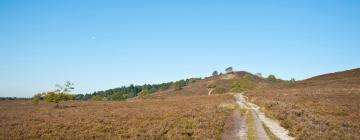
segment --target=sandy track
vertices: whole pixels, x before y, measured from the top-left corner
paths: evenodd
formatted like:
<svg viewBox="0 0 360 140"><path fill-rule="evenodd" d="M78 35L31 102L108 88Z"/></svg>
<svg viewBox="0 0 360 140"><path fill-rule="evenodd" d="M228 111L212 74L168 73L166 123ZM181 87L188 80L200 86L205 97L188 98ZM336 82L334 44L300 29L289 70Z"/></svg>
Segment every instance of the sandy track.
<svg viewBox="0 0 360 140"><path fill-rule="evenodd" d="M280 125L278 122L267 117L266 117L264 113L260 111L260 108L256 105L247 101L245 96L244 96L241 94L235 94L235 97L238 104L242 109L246 109L250 110L255 121L255 126L257 133L259 139L263 140L267 140L269 139L262 125L263 122L270 130L275 136L282 140L293 140L294 138L288 135L288 131L282 127ZM245 131L241 129L237 130L242 133Z"/></svg>

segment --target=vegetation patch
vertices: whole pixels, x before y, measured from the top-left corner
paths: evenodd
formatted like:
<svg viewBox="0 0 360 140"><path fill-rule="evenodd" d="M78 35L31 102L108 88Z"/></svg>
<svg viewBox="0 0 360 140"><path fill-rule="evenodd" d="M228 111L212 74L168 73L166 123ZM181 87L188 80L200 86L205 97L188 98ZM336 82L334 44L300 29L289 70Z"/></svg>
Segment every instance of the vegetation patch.
<svg viewBox="0 0 360 140"><path fill-rule="evenodd" d="M245 94L248 98L258 105L262 107L267 116L279 120L281 126L289 130L290 135L300 139L314 140L323 139L347 139L351 140L360 139L360 110L359 106L360 96L360 78L359 79L360 69L353 70L319 76L301 81L290 80L291 86L289 86L289 82L279 82L273 83L267 87L249 91Z"/></svg>
<svg viewBox="0 0 360 140"><path fill-rule="evenodd" d="M248 74L247 74L244 76L239 80L233 82L232 84L231 91L236 92L242 92L247 90L254 89L256 85L255 80L254 82L254 77L252 75Z"/></svg>
<svg viewBox="0 0 360 140"><path fill-rule="evenodd" d="M251 111L247 110L246 115L247 116L246 119L247 126L248 130L247 132L247 136L249 140L256 140L258 139L258 135L255 127L255 120Z"/></svg>
<svg viewBox="0 0 360 140"><path fill-rule="evenodd" d="M30 101L0 101L0 109L2 113L0 113L0 139L103 139L221 139L221 135L224 130L225 123L231 116L234 110L228 107L228 104L223 105L227 107L218 107L224 103L235 104L233 96L224 94L216 96L180 96L172 97L166 96L159 99L150 99L144 100L138 99L134 99L130 101L99 101L95 102L85 101L65 101L61 104L67 108L55 109L41 101L36 106Z"/></svg>

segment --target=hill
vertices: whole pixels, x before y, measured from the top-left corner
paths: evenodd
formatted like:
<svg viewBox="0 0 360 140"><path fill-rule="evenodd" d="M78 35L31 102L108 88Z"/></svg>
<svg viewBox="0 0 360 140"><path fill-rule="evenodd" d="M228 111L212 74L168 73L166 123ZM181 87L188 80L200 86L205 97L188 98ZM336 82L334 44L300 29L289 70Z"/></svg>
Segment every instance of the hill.
<svg viewBox="0 0 360 140"><path fill-rule="evenodd" d="M282 126L289 129L291 134L299 139L360 139L360 73L360 69L355 69L339 72L331 73L313 77L308 79L296 82L292 84L274 83L266 87L250 91L246 93L250 100L261 106L263 111L269 116L280 121Z"/></svg>
<svg viewBox="0 0 360 140"><path fill-rule="evenodd" d="M246 75L251 75L255 83L259 84L258 85L267 83L267 80L254 75L248 72L242 71L238 71L236 72L208 77L201 80L198 80L194 82L190 83L186 86L179 90L170 89L156 93L157 96L182 95L182 96L187 95L185 96L196 95L208 95L210 91L210 87L211 85L224 89L224 93L229 92L230 92L232 87L233 83L240 80Z"/></svg>

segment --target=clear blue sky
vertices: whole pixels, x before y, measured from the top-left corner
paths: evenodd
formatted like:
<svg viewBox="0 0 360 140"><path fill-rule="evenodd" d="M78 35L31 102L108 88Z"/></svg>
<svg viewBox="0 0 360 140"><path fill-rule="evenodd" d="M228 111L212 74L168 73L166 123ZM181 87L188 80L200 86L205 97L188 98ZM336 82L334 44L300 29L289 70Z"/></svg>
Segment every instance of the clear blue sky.
<svg viewBox="0 0 360 140"><path fill-rule="evenodd" d="M360 67L360 1L334 0L218 0L143 0L118 0L114 1L100 0L66 0L62 1L42 0L1 0L0 8L0 96L17 96L28 97L37 92L53 90L56 83L62 83L68 79L76 84L76 92L83 93L112 88L131 84L160 83L192 77L202 77L210 75L215 69L220 71L229 66L233 66L235 70L244 70L255 73L260 71L264 75L273 74L284 79L296 78L302 79L324 73L338 71Z"/></svg>

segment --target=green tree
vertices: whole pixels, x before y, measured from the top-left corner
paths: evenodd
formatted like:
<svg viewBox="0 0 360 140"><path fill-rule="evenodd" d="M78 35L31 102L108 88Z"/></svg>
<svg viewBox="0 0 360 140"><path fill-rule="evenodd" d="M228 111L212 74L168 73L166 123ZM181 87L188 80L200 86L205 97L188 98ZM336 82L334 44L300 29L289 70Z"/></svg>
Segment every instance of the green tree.
<svg viewBox="0 0 360 140"><path fill-rule="evenodd" d="M185 80L181 80L176 82L173 84L175 90L180 90L187 85L187 82Z"/></svg>
<svg viewBox="0 0 360 140"><path fill-rule="evenodd" d="M48 92L45 96L45 98L44 96L46 102L49 103L56 103L56 106L58 109L60 102L64 101L73 100L75 99L75 96L68 94L64 93Z"/></svg>
<svg viewBox="0 0 360 140"><path fill-rule="evenodd" d="M109 100L124 100L128 97L124 96L126 95L120 92L114 92L109 98Z"/></svg>
<svg viewBox="0 0 360 140"><path fill-rule="evenodd" d="M233 68L231 67L229 67L225 69L226 73L233 73Z"/></svg>
<svg viewBox="0 0 360 140"><path fill-rule="evenodd" d="M277 77L276 79L275 75L269 75L267 79L271 82L273 82L277 81Z"/></svg>
<svg viewBox="0 0 360 140"><path fill-rule="evenodd" d="M218 75L218 71L215 70L212 74L212 76L217 76Z"/></svg>
<svg viewBox="0 0 360 140"><path fill-rule="evenodd" d="M148 96L150 93L148 90L142 90L139 94L140 99L141 98L144 98Z"/></svg>
<svg viewBox="0 0 360 140"><path fill-rule="evenodd" d="M57 89L55 91L46 93L44 98L47 103L56 103L56 106L58 109L60 102L70 100L75 100L75 96L70 94L69 94L74 88L73 86L74 84L68 81L63 85L65 86L62 86L58 84L56 86Z"/></svg>

